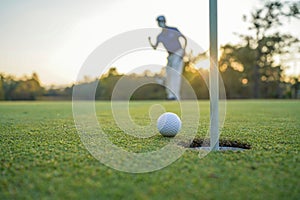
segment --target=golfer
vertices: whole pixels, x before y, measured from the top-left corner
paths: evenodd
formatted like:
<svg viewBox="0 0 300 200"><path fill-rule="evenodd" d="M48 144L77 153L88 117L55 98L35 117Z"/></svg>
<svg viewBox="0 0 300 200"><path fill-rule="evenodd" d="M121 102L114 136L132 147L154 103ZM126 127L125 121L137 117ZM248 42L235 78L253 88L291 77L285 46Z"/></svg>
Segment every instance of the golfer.
<svg viewBox="0 0 300 200"><path fill-rule="evenodd" d="M165 87L166 85L167 98L170 100L180 100L181 75L183 70L183 57L185 53L185 49L187 44L187 40L185 36L181 34L179 30L174 27L170 27L166 25L166 20L164 16L158 16L157 18L158 26L162 28L162 32L157 36L155 45L152 43L150 37L148 38L149 42L153 49L156 49L161 42L169 54L167 59L168 61L166 69L166 78ZM179 38L183 38L183 43L182 45Z"/></svg>

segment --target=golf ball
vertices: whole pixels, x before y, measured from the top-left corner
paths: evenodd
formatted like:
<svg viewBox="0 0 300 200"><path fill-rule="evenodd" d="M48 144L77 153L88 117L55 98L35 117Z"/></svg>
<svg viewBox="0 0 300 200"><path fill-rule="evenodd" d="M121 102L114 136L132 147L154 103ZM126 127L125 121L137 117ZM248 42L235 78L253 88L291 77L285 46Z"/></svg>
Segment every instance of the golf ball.
<svg viewBox="0 0 300 200"><path fill-rule="evenodd" d="M157 126L158 130L163 136L172 137L173 137L180 131L181 127L181 121L179 117L174 113L168 112L166 112L159 117L157 121Z"/></svg>

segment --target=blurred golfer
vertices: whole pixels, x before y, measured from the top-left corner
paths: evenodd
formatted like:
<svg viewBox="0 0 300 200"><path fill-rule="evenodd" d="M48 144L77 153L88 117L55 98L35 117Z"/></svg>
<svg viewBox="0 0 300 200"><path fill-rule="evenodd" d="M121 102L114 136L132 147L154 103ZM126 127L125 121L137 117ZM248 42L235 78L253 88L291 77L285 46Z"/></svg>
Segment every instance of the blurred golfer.
<svg viewBox="0 0 300 200"><path fill-rule="evenodd" d="M183 68L183 57L185 53L185 49L187 44L187 40L185 36L181 34L179 30L174 27L170 27L166 25L166 20L164 16L158 16L157 18L158 26L162 28L162 32L157 36L155 45L151 42L150 36L148 39L151 46L156 49L160 42L162 43L168 53L168 61L166 69L166 80L165 87L166 85L167 98L170 100L180 100L181 75ZM180 37L184 39L183 44L179 41Z"/></svg>

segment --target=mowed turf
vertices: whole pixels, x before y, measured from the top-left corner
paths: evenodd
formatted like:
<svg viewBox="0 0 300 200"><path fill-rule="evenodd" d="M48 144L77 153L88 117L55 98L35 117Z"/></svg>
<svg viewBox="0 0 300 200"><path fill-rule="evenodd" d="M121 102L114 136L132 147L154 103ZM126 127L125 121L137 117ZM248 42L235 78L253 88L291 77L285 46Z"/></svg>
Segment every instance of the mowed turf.
<svg viewBox="0 0 300 200"><path fill-rule="evenodd" d="M299 154L300 146L300 101L250 100L244 101L227 101L227 112L224 126L222 130L221 139L238 141L250 144L252 149L239 152L212 152L200 160L197 151L187 150L182 157L169 166L161 170L142 174L134 174L117 171L102 164L87 151L81 141L74 124L71 102L0 102L0 199L300 199L300 158ZM169 138L163 138L158 134L148 139L133 139L122 132L113 122L109 102L96 102L96 108L99 121L113 142L121 147L135 152L150 151L160 148L168 142ZM130 103L130 113L137 124L143 125L149 123L148 111L152 104L162 104L168 111L179 112L178 104L174 102L140 101ZM201 118L197 137L201 137L207 133L209 118L209 101L200 101Z"/></svg>

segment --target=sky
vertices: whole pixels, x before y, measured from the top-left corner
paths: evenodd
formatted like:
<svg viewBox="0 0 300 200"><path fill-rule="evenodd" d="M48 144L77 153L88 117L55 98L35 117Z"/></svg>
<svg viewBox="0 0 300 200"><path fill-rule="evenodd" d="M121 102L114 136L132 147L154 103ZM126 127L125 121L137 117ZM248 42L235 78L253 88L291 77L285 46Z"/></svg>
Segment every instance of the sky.
<svg viewBox="0 0 300 200"><path fill-rule="evenodd" d="M80 68L91 53L100 45L115 36L131 30L147 28L158 28L155 18L159 15L165 15L168 25L177 27L183 34L197 43L206 51L209 47L209 23L208 0L123 0L45 0L0 0L0 72L18 76L29 75L34 72L38 74L43 85L60 84L69 84L76 81ZM242 16L249 13L260 4L261 0L218 0L218 40L219 46L229 43L238 44L239 38L233 33L247 33L247 24L242 21ZM166 53L162 51L151 51L147 50L126 55L111 63L112 65L117 67L119 71L125 73L136 66L154 64L164 65L166 61ZM292 22L281 30L292 33L300 38L299 22ZM293 68L289 69L287 73L300 74L300 68L299 61L292 61Z"/></svg>

